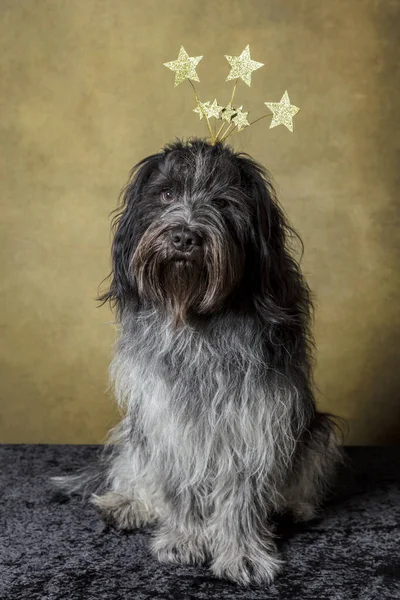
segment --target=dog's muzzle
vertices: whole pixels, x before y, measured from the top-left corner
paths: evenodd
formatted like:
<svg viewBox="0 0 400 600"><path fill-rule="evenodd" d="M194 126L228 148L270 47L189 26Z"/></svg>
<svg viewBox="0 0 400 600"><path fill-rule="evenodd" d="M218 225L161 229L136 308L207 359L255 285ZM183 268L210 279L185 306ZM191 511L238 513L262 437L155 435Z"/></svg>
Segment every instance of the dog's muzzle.
<svg viewBox="0 0 400 600"><path fill-rule="evenodd" d="M194 230L184 226L180 226L173 229L170 233L170 243L172 248L177 251L185 254L189 254L195 251L200 249L203 241L201 236Z"/></svg>

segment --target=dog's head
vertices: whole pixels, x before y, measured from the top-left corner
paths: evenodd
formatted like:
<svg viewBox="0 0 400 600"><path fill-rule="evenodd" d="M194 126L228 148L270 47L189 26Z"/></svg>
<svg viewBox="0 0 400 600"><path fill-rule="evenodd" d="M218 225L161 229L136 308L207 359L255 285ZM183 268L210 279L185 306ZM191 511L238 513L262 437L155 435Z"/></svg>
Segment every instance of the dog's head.
<svg viewBox="0 0 400 600"><path fill-rule="evenodd" d="M176 322L184 321L192 314L211 314L231 303L248 306L250 302L265 308L273 303L275 307L285 309L291 300L289 274L295 264L285 250L285 235L289 229L263 168L246 155L236 153L228 146L220 143L214 146L202 140L196 139L185 143L179 141L165 147L162 152L142 160L135 168L130 181L124 191L122 209L115 218L115 233L113 245L113 267L111 287L100 299L115 301L119 313L131 302L144 306L151 306L172 312Z"/></svg>

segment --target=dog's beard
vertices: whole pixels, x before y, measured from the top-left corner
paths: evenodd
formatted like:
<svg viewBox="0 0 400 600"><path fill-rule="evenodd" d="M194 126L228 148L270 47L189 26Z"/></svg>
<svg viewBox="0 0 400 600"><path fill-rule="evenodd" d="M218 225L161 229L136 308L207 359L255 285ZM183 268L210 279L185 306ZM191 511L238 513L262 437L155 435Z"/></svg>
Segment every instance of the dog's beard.
<svg viewBox="0 0 400 600"><path fill-rule="evenodd" d="M161 264L159 278L156 284L160 287L163 297L163 301L172 314L175 325L186 321L191 311L198 311L202 301L206 293L207 282L204 268L193 261L187 260L172 260Z"/></svg>
<svg viewBox="0 0 400 600"><path fill-rule="evenodd" d="M168 231L167 227L155 227L148 229L142 238L132 258L132 270L137 282L139 295L154 305L165 309L171 313L175 326L187 322L191 314L204 314L214 312L222 306L224 301L242 277L244 264L243 254L233 243L229 245L229 251L221 245L221 235L208 235L201 249L187 255L177 253L171 250L167 241Z"/></svg>

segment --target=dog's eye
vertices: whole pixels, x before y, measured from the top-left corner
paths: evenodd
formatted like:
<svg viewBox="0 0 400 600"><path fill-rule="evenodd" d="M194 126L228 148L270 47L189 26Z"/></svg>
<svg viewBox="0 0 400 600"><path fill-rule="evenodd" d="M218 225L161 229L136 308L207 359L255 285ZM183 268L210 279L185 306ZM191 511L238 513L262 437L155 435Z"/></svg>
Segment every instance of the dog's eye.
<svg viewBox="0 0 400 600"><path fill-rule="evenodd" d="M227 206L228 205L228 201L226 199L222 198L216 198L215 197L214 202L219 208L223 208Z"/></svg>
<svg viewBox="0 0 400 600"><path fill-rule="evenodd" d="M165 202L172 202L174 199L174 195L172 191L168 189L166 189L162 191L162 200Z"/></svg>

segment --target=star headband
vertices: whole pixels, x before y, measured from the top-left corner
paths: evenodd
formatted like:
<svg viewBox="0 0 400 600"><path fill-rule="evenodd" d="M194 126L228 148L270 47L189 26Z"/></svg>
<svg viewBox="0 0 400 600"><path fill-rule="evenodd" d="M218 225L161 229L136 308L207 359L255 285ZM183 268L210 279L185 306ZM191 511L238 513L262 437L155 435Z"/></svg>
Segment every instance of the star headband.
<svg viewBox="0 0 400 600"><path fill-rule="evenodd" d="M293 118L300 109L290 103L290 98L286 90L279 102L264 102L271 112L266 114L251 122L248 121L248 112L243 111L243 106L234 107L233 103L239 78L250 87L252 72L260 68L264 65L251 59L249 44L239 56L225 56L231 67L226 81L234 80L234 85L230 101L226 106L220 106L216 100L212 101L201 102L199 98L193 81L200 82L199 78L196 72L196 68L203 56L190 57L182 45L178 57L175 61L164 63L166 67L175 72L175 87L187 79L192 86L196 100L197 105L194 111L206 123L212 145L225 140L231 135L237 133L262 119L272 115L270 126L272 128L282 124L293 133ZM223 122L217 130L217 121ZM210 119L217 119L212 125Z"/></svg>

